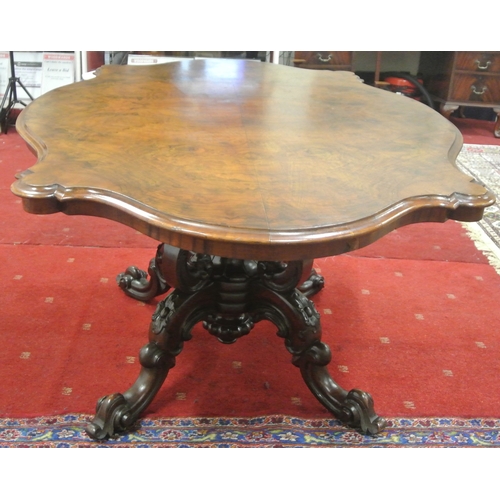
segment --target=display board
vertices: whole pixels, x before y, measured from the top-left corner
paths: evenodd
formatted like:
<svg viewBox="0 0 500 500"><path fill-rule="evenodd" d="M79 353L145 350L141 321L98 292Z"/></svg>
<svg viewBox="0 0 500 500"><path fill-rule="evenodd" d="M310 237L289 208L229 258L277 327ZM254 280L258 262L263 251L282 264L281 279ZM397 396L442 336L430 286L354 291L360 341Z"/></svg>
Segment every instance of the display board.
<svg viewBox="0 0 500 500"><path fill-rule="evenodd" d="M22 83L33 97L36 98L45 93L58 87L75 82L75 54L67 52L63 53L49 52L14 52L14 67L15 75ZM9 51L0 51L0 98L2 98L7 87L11 75ZM25 91L18 84L17 89L18 99L23 100L30 100Z"/></svg>
<svg viewBox="0 0 500 500"><path fill-rule="evenodd" d="M75 81L75 55L71 53L44 53L42 63L42 94L59 87L76 82Z"/></svg>

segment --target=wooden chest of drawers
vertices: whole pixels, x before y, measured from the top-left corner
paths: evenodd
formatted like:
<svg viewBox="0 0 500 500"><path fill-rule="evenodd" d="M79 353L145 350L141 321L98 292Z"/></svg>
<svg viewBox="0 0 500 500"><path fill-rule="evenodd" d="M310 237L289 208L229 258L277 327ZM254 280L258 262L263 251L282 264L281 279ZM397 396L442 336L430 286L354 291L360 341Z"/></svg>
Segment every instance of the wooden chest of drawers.
<svg viewBox="0 0 500 500"><path fill-rule="evenodd" d="M303 68L312 69L340 70L353 71L352 58L352 52L342 51L296 51L294 57L294 66Z"/></svg>
<svg viewBox="0 0 500 500"><path fill-rule="evenodd" d="M440 105L440 110L444 115L449 117L452 112L461 106L489 107L494 109L495 113L500 116L500 52L422 52L420 61L419 72L423 75L425 87ZM495 128L495 136L500 137L500 121L498 118Z"/></svg>

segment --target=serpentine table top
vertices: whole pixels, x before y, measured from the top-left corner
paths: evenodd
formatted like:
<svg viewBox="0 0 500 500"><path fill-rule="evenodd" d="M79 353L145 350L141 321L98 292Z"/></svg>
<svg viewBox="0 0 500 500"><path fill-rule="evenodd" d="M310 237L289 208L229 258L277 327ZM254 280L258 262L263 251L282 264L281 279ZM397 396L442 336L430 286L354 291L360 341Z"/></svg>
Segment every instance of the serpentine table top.
<svg viewBox="0 0 500 500"><path fill-rule="evenodd" d="M286 260L312 258L337 254L367 245L395 228L414 221L479 220L485 207L492 203L491 193L455 168L454 161L463 143L459 131L435 111L413 100L365 85L353 73L316 71L242 60L188 60L153 66L105 66L99 70L97 78L56 89L33 102L20 116L16 127L38 157L38 163L23 174L13 186L13 192L23 198L25 210L36 213L90 214L117 220L163 242L192 251L238 258Z"/></svg>

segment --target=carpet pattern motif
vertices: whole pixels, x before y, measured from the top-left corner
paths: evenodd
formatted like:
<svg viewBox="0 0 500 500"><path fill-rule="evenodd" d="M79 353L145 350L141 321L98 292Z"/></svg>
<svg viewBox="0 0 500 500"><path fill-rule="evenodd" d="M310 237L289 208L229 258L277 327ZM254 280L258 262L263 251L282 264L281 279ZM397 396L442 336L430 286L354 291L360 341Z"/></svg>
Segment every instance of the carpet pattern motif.
<svg viewBox="0 0 500 500"><path fill-rule="evenodd" d="M500 250L500 146L486 145L469 145L465 144L457 159L457 166L463 171L479 180L491 190L497 198L497 202L493 206L486 208L483 219L478 224L487 234Z"/></svg>
<svg viewBox="0 0 500 500"><path fill-rule="evenodd" d="M83 431L83 426L91 420L89 415L72 414L68 415L27 419L3 419L0 428L0 448L100 448L146 447L151 448L185 447L192 448L219 448L246 447L273 448L296 447L348 447L369 448L424 447L500 447L500 419L418 418L390 418L386 431L374 437L361 435L354 431L347 430L337 419L307 419L278 415L249 418L172 418L142 419L139 426L135 431L106 442L93 442Z"/></svg>

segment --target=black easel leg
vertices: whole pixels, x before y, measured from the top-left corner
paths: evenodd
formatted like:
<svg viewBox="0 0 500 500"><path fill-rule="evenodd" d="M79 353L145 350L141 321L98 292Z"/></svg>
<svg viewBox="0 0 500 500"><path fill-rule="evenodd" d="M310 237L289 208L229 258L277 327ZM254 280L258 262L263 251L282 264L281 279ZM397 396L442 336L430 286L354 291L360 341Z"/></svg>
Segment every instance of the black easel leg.
<svg viewBox="0 0 500 500"><path fill-rule="evenodd" d="M10 62L11 76L2 100L0 107L0 133L7 133L8 129L8 121L11 110L15 107L16 104L20 104L26 108L27 104L17 98L17 84L21 87L32 101L35 99L32 96L19 78L15 76L15 69L13 53L11 50L10 55ZM8 104L5 106L7 100L8 98Z"/></svg>

